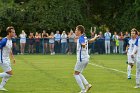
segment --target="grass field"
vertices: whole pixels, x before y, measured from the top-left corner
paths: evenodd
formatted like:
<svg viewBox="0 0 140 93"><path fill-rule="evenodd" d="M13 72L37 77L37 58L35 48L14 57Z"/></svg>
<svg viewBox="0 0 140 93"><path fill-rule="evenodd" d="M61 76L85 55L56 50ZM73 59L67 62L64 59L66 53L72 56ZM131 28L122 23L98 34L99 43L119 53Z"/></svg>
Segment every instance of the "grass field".
<svg viewBox="0 0 140 93"><path fill-rule="evenodd" d="M73 70L76 60L76 56L74 55L52 55L54 56L48 55L17 55L16 58L16 65L12 65L14 72L14 76L10 79L5 88L9 90L9 92L7 93L78 93L80 90L73 76ZM124 72L126 72L126 68L127 66L125 62L126 62L126 56L124 55L91 55L90 62L90 63L84 71L83 73L88 80L93 86L89 93L140 93L140 89L134 89L135 83L135 76L134 76L133 75L131 80L127 80L126 75ZM132 73L133 74L135 75L135 67L134 66ZM111 70L113 69L117 69L118 71ZM0 93L4 93L5 92L0 92ZM95 64L97 65L99 66L95 66ZM124 71L122 72L118 72L120 71ZM111 69L107 69L110 68L112 68Z"/></svg>

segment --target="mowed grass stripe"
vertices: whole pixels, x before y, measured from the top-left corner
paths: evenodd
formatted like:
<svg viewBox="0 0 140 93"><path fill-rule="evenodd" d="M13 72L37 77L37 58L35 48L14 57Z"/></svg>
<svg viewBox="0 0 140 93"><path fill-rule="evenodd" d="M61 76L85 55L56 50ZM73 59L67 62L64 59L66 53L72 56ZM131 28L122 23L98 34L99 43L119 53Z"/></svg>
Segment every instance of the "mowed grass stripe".
<svg viewBox="0 0 140 93"><path fill-rule="evenodd" d="M73 69L76 62L76 56L74 55L53 55L55 56L47 55L18 55L16 56L17 64L13 66L14 74L15 74L9 81L6 86L7 89L9 89L10 93L78 93L80 90L73 76ZM95 66L88 65L88 66L83 73L85 76L93 86L93 87L89 93L139 93L140 90L132 89L135 84L135 79L136 78L132 77L132 80L127 80L126 75L121 73L103 69ZM126 56L124 55L91 55L90 62L93 63L105 66L105 67L114 68L119 70L126 71L126 67L127 65L125 64L126 60ZM132 73L135 74L134 69L133 69Z"/></svg>

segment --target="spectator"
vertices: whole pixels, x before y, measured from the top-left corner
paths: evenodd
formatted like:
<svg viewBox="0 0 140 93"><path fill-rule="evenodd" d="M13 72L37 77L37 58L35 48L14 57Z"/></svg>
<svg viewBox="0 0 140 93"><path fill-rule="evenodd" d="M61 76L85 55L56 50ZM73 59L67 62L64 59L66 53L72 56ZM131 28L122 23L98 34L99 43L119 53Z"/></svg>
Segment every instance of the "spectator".
<svg viewBox="0 0 140 93"><path fill-rule="evenodd" d="M17 47L16 43L17 41L17 37L16 32L14 37L12 37L13 49L12 47L13 54L17 54Z"/></svg>
<svg viewBox="0 0 140 93"><path fill-rule="evenodd" d="M99 54L103 54L104 52L104 37L102 33L103 32L99 32L99 38L97 40L97 45L98 49L97 50Z"/></svg>
<svg viewBox="0 0 140 93"><path fill-rule="evenodd" d="M56 34L54 35L55 39L55 43L54 47L55 53L60 53L61 46L60 42L61 36L59 33L59 31L56 31Z"/></svg>
<svg viewBox="0 0 140 93"><path fill-rule="evenodd" d="M38 34L38 32L36 32L35 37L35 43L36 49L36 53L39 53L40 43L41 36L42 35Z"/></svg>
<svg viewBox="0 0 140 93"><path fill-rule="evenodd" d="M19 37L20 37L20 48L21 54L24 54L25 50L26 38L27 35L26 34L23 29L22 32Z"/></svg>
<svg viewBox="0 0 140 93"><path fill-rule="evenodd" d="M118 53L118 52L119 40L118 42L119 36L118 38L117 32L114 32L114 35L112 36L113 44L113 53Z"/></svg>
<svg viewBox="0 0 140 93"><path fill-rule="evenodd" d="M61 35L61 53L65 54L66 53L67 43L67 35L65 31L63 31Z"/></svg>
<svg viewBox="0 0 140 93"><path fill-rule="evenodd" d="M124 40L124 37L122 32L120 32L119 39L119 53L121 54L125 53L123 51Z"/></svg>
<svg viewBox="0 0 140 93"><path fill-rule="evenodd" d="M29 51L28 49L29 53L33 53L34 49L34 36L32 32L30 32L29 39L28 38L29 42Z"/></svg>
<svg viewBox="0 0 140 93"><path fill-rule="evenodd" d="M48 43L48 32L47 34L45 30L44 29L42 34L43 42L43 54L47 53Z"/></svg>
<svg viewBox="0 0 140 93"><path fill-rule="evenodd" d="M94 31L92 31L92 27L90 31L91 37L92 38L94 38L96 30L96 27L94 27ZM94 52L95 42L93 42L89 45L91 48L91 52L94 53L95 51Z"/></svg>
<svg viewBox="0 0 140 93"><path fill-rule="evenodd" d="M130 35L127 31L124 36L124 41L123 50L124 52L128 44L130 37Z"/></svg>
<svg viewBox="0 0 140 93"><path fill-rule="evenodd" d="M51 55L54 55L55 54L54 49L54 33L52 31L49 37L49 41L50 51Z"/></svg>
<svg viewBox="0 0 140 93"><path fill-rule="evenodd" d="M110 43L111 33L110 33L108 28L107 27L106 32L104 35L105 39L105 50L106 54L110 54Z"/></svg>
<svg viewBox="0 0 140 93"><path fill-rule="evenodd" d="M74 40L76 36L75 33L73 33L72 29L68 35L69 41L69 46L68 44L69 50L69 54L73 54L74 52L75 47L75 43Z"/></svg>

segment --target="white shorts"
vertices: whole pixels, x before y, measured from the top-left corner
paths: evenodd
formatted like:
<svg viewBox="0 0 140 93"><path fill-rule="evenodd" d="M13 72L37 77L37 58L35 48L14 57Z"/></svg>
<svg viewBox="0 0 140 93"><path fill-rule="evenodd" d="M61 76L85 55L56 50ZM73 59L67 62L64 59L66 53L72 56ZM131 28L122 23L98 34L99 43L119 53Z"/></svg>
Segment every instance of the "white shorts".
<svg viewBox="0 0 140 93"><path fill-rule="evenodd" d="M9 62L5 62L1 63L0 61L0 65L5 73L6 72L7 72L12 70L11 65L11 63Z"/></svg>
<svg viewBox="0 0 140 93"><path fill-rule="evenodd" d="M89 61L81 61L83 62L78 61L77 62L74 69L75 71L82 72L86 67Z"/></svg>
<svg viewBox="0 0 140 93"><path fill-rule="evenodd" d="M128 63L135 63L136 62L136 58L135 55L133 59L131 56L132 55L127 55L128 59Z"/></svg>
<svg viewBox="0 0 140 93"><path fill-rule="evenodd" d="M20 43L26 43L26 39L20 39Z"/></svg>

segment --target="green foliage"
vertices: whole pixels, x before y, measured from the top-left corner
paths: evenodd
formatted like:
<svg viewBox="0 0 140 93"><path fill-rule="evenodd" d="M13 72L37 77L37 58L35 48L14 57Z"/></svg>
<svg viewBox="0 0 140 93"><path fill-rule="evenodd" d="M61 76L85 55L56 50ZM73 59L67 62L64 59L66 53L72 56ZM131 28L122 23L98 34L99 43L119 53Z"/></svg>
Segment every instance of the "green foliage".
<svg viewBox="0 0 140 93"><path fill-rule="evenodd" d="M135 27L139 29L140 29L139 25L140 23L140 1L138 0L0 0L0 28L2 32L4 32L6 27L10 25L13 25L16 29L18 34L20 33L23 28L28 33L30 32L41 31L44 29L48 31L48 32L53 31L60 30L60 31L64 30L68 31L75 28L75 26L81 24L85 26L88 34L90 27L96 26L100 28L105 25L111 29L111 31L119 31L117 32L124 31L130 31L131 28Z"/></svg>

